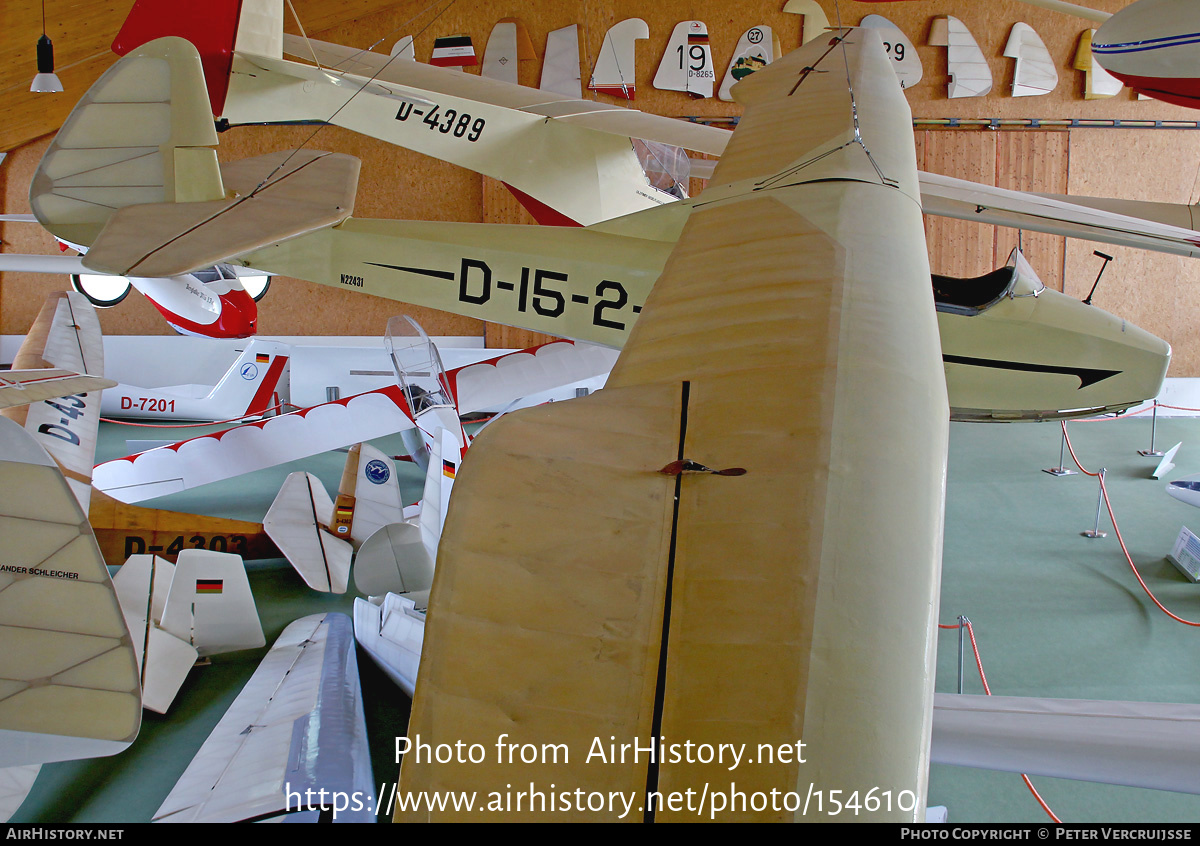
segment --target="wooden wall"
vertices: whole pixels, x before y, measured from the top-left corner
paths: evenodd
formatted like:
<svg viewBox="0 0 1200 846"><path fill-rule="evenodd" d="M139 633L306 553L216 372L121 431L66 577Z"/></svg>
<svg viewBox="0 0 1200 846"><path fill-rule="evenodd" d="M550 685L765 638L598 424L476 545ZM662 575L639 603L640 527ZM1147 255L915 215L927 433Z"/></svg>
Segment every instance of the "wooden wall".
<svg viewBox="0 0 1200 846"><path fill-rule="evenodd" d="M1196 121L1200 113L1152 101L1137 102L1127 91L1112 100L1082 101L1082 74L1071 68L1079 33L1092 24L1009 0L918 0L883 4L842 0L841 20L855 24L866 14L886 14L917 43L925 78L906 92L916 118L1145 118ZM735 105L655 90L650 83L674 23L695 17L708 23L717 74L723 74L739 34L756 23L774 27L787 51L800 43L801 18L781 13L783 0L755 7L712 0L653 4L640 0L616 0L603 4L579 0L450 0L430 6L429 0L387 3L382 0L296 0L295 6L312 37L384 51L401 35L415 34L418 59L428 60L435 35L469 33L480 56L494 22L514 15L525 23L540 54L548 31L576 22L582 25L585 77L609 25L632 15L648 21L651 37L637 45L638 108L668 115L728 116L737 114ZM1079 129L1068 131L917 130L918 162L925 169L1012 188L1185 202L1197 200L1200 131ZM524 216L502 189L470 172L333 128L323 128L307 146L349 152L365 161L355 215L419 219L513 222ZM1200 263L1132 250L1099 247L1115 257L1095 302L1168 338L1176 349L1171 375L1200 375L1200 345L1191 344L1188 330L1197 320L1194 292L1200 281ZM531 340L510 330L294 280L280 281L260 306L260 332L284 334L377 334L390 314L410 310L435 334L484 334L497 347ZM964 222L928 219L931 264L937 272L973 276L1003 262L1016 239L1016 232ZM947 100L945 49L925 46L932 17L954 13L971 29L991 64L996 86L988 97ZM1040 33L1059 66L1059 89L1044 97L1009 98L1013 62L1001 55L1012 22L1023 19ZM1047 284L1083 296L1100 266L1091 244L1026 233L1025 250ZM5 273L0 276L0 333L20 333L35 313L45 290L65 287L65 279ZM232 159L304 143L313 128L245 127L222 135L221 158ZM25 187L47 141L41 139L17 147L0 166L0 188L5 212L26 212ZM150 334L170 331L144 299L134 296L101 317L106 333ZM49 251L54 243L33 226L0 225L0 250L19 252ZM540 60L521 65L522 83L537 84ZM1093 5L1113 12L1127 4L1127 0L1094 0ZM125 3L107 3L108 14L119 22ZM834 0L819 0L835 20Z"/></svg>

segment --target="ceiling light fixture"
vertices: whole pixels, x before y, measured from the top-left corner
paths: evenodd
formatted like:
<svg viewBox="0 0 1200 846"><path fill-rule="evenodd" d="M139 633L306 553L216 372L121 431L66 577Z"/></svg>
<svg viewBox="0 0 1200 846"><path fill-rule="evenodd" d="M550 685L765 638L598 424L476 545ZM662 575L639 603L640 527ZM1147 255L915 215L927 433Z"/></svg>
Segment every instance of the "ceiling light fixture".
<svg viewBox="0 0 1200 846"><path fill-rule="evenodd" d="M45 0L41 0L43 31L37 43L37 66L38 72L35 76L29 90L34 93L55 93L64 91L63 86L54 69L53 44L46 34L45 15Z"/></svg>

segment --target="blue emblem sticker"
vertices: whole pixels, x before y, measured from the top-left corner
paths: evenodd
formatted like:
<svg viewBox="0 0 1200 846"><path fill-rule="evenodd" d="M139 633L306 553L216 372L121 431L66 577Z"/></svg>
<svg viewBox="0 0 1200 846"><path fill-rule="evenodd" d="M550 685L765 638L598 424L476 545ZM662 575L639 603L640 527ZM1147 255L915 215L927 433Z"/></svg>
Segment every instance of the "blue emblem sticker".
<svg viewBox="0 0 1200 846"><path fill-rule="evenodd" d="M364 471L367 478L370 482L377 485L381 485L386 483L390 477L390 470L386 463L377 459L373 459L367 463Z"/></svg>
<svg viewBox="0 0 1200 846"><path fill-rule="evenodd" d="M248 362L243 365L240 371L241 378L252 382L258 375L258 367L252 362Z"/></svg>

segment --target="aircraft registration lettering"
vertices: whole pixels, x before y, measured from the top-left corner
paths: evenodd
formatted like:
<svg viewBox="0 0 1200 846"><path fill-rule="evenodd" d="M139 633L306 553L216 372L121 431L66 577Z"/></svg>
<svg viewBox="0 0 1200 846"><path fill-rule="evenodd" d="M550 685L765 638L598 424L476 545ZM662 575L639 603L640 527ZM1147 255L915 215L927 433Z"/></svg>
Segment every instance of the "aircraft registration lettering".
<svg viewBox="0 0 1200 846"><path fill-rule="evenodd" d="M186 538L182 535L177 536L164 548L162 544L149 545L145 537L131 534L125 536L124 546L126 559L131 555L150 553L171 556L177 555L184 549L186 544L195 549L205 549L218 552L231 552L241 555L247 554L248 542L246 536L238 534L234 535L214 534L203 534L197 534Z"/></svg>
<svg viewBox="0 0 1200 846"><path fill-rule="evenodd" d="M158 412L174 412L175 401L162 398L133 397L123 396L120 400L120 410L130 410L136 408L141 411Z"/></svg>
<svg viewBox="0 0 1200 846"><path fill-rule="evenodd" d="M416 108L414 104L405 102L399 108L394 119L403 122L414 116L421 118L421 122L431 130L436 130L444 135L452 135L456 138L465 138L472 143L478 141L486 125L484 117L473 118L469 113L459 113L456 109L448 108L443 111L441 106L434 104L430 110Z"/></svg>
<svg viewBox="0 0 1200 846"><path fill-rule="evenodd" d="M68 402L67 406L61 405L58 400L45 400L44 403L64 415L57 424L45 423L38 426L38 432L67 442L79 446L80 440L78 434L69 428L71 422L83 415L82 410L86 404L82 398L86 397L86 393L61 397L62 402Z"/></svg>
<svg viewBox="0 0 1200 846"><path fill-rule="evenodd" d="M462 257L458 271L402 266L372 262L366 264L458 283L458 300L462 303L481 306L488 303L496 292L511 292L515 294L517 312L526 313L532 312L544 317L555 318L574 315L578 310L568 306L591 306L591 323L596 326L619 330L627 329L627 320L621 318L631 299L625 285L618 281L606 279L595 285L592 294L570 292L569 288L579 289L578 282L571 286L568 273L541 268L521 267L519 283L496 278L491 266L485 261ZM630 310L635 316L642 311L641 305L631 305Z"/></svg>
<svg viewBox="0 0 1200 846"><path fill-rule="evenodd" d="M491 299L493 288L498 291L516 291L517 312L526 313L530 310L544 317L557 318L566 313L568 305L592 305L592 325L621 330L626 328L626 322L614 319L629 304L629 295L622 283L611 280L603 280L596 285L593 296L582 294L567 294L555 288L555 283L569 283L569 274L541 268L522 267L520 281L516 283L493 278L492 269L485 261L463 258L458 276L460 302L483 305ZM632 310L635 315L641 311L641 306L633 306Z"/></svg>

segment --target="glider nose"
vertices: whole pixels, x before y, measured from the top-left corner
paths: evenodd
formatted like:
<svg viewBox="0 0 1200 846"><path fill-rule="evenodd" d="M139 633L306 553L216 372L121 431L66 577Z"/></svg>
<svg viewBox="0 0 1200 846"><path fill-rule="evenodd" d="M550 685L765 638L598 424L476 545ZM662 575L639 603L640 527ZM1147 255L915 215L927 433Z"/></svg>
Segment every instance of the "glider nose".
<svg viewBox="0 0 1200 846"><path fill-rule="evenodd" d="M219 295L220 307L219 317L213 327L215 337L236 338L245 338L255 335L257 330L257 304L247 291L239 289L235 289Z"/></svg>

